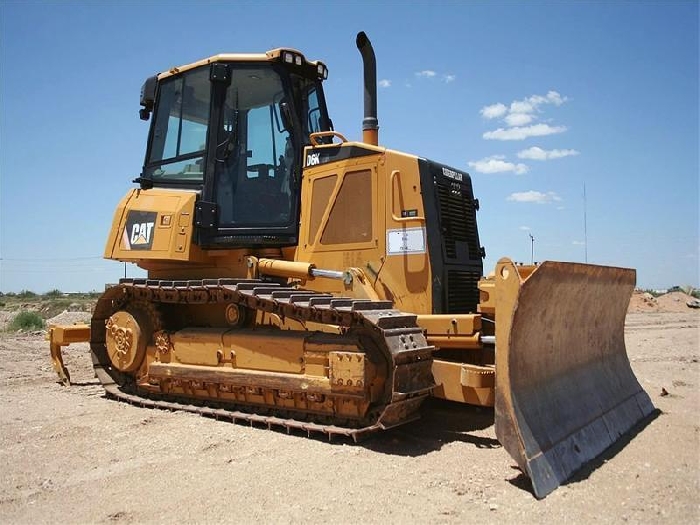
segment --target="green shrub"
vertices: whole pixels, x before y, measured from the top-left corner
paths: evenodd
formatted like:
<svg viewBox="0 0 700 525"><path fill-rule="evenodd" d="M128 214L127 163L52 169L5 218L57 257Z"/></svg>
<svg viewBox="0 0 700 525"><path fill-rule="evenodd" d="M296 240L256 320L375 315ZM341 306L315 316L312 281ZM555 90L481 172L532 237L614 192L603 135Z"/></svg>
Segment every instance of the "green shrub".
<svg viewBox="0 0 700 525"><path fill-rule="evenodd" d="M49 291L44 294L44 297L49 298L58 298L63 296L63 293L58 289L54 289Z"/></svg>
<svg viewBox="0 0 700 525"><path fill-rule="evenodd" d="M37 294L35 292L28 290L23 290L16 296L22 299L26 299L33 298L37 297Z"/></svg>
<svg viewBox="0 0 700 525"><path fill-rule="evenodd" d="M24 310L15 316L9 325L8 329L11 331L16 331L20 330L27 331L38 330L44 328L44 321L38 313Z"/></svg>

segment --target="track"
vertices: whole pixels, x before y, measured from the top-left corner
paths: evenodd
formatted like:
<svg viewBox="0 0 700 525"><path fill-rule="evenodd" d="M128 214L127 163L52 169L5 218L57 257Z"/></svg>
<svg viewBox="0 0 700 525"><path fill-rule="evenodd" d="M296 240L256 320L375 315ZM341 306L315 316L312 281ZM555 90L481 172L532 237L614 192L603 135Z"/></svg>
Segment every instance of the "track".
<svg viewBox="0 0 700 525"><path fill-rule="evenodd" d="M416 325L415 316L394 310L391 302L347 299L258 280L228 279L185 281L165 281L128 279L107 290L99 300L92 318L91 352L96 375L110 397L139 406L192 412L219 419L238 421L311 433L348 436L356 441L370 433L402 424L417 419L419 407L434 385L431 371L433 347L428 346L421 329ZM375 403L364 417L355 421L276 406L224 401L216 397L205 399L152 392L138 386L133 375L121 372L112 366L106 351L105 324L112 314L130 304L148 305L156 324L156 330L160 328L156 312L159 307L199 305L236 305L249 311L264 312L304 323L311 322L337 326L347 333L359 333L381 352L388 364L386 393L380 403Z"/></svg>

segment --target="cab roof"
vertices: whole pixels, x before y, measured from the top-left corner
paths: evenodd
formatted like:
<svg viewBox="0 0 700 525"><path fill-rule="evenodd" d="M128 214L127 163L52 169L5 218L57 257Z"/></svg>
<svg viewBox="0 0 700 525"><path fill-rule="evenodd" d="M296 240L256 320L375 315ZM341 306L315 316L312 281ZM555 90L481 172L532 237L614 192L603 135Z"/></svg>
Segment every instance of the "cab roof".
<svg viewBox="0 0 700 525"><path fill-rule="evenodd" d="M171 68L167 71L161 72L158 76L158 81L197 67L210 64L216 62L251 62L249 63L281 60L281 56L285 52L291 53L295 57L301 57L302 63L312 67L316 67L320 64L326 67L322 62L317 60L313 61L307 60L301 52L292 48L278 48L262 53L229 53L219 54L188 64Z"/></svg>

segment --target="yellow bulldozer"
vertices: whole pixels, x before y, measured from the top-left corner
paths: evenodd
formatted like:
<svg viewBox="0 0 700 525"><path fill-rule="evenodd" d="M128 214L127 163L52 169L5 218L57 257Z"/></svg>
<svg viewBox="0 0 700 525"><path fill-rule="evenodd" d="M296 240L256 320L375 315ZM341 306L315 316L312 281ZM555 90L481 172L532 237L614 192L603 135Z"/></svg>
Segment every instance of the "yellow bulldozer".
<svg viewBox="0 0 700 525"><path fill-rule="evenodd" d="M518 265L505 258L485 277L476 217L479 204L466 171L378 145L375 55L367 35L359 32L356 44L363 58L365 111L361 142L350 141L333 129L322 90L328 67L291 48L275 49L262 54L221 54L147 78L140 94L140 117L151 122L143 170L115 212L104 255L107 259L136 263L148 276L108 286L95 307L90 326L53 326L49 334L53 364L63 383L71 384L60 349L71 342L89 341L96 375L109 397L148 407L187 410L218 418L355 438L416 420L427 396L494 408L497 438L532 480L536 497L546 495L655 410L631 370L624 345L624 319L635 281L635 270L549 261L536 265Z"/></svg>

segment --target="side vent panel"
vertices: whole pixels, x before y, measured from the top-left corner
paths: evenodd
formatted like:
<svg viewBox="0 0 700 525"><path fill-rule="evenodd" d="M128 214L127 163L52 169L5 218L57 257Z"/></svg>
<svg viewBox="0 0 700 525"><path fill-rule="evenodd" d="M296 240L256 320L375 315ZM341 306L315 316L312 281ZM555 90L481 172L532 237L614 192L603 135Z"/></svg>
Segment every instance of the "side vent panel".
<svg viewBox="0 0 700 525"><path fill-rule="evenodd" d="M474 204L474 200L467 188L457 183L443 181L436 182L436 187L438 198L440 219L443 235L445 255L447 259L475 259L479 257ZM458 242L462 245L458 251ZM466 247L467 253L462 253Z"/></svg>
<svg viewBox="0 0 700 525"><path fill-rule="evenodd" d="M419 165L426 220L427 237L433 278L432 294L433 298L433 313L438 314L463 313L475 313L479 302L478 282L483 272L482 250L480 246L476 217L478 204L474 197L470 176L465 172L421 158Z"/></svg>
<svg viewBox="0 0 700 525"><path fill-rule="evenodd" d="M448 270L447 289L447 313L475 313L479 300L479 293L477 284L481 276L479 272L459 270Z"/></svg>

